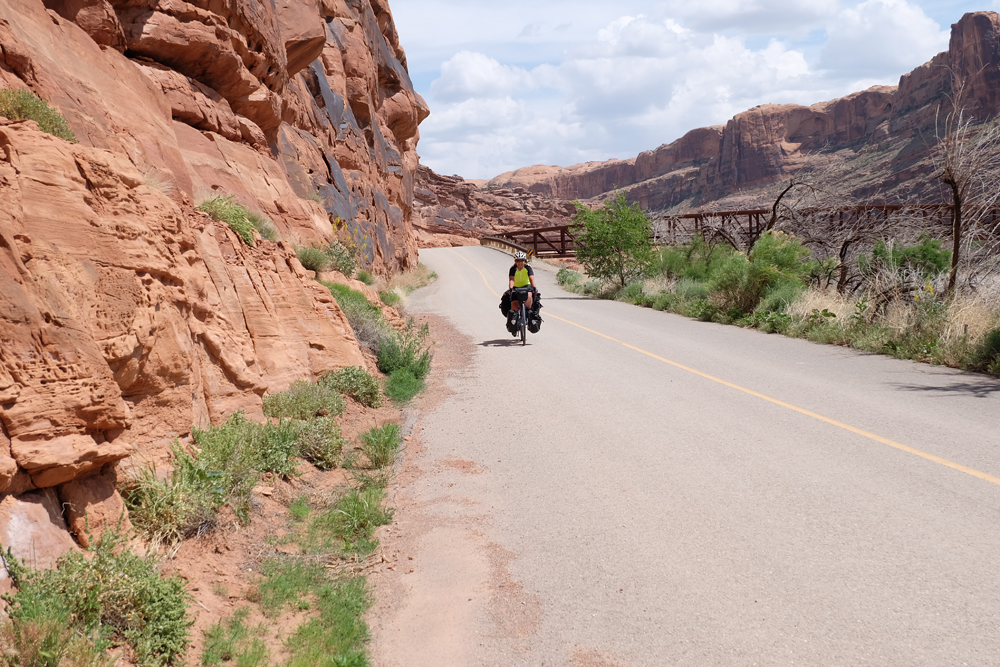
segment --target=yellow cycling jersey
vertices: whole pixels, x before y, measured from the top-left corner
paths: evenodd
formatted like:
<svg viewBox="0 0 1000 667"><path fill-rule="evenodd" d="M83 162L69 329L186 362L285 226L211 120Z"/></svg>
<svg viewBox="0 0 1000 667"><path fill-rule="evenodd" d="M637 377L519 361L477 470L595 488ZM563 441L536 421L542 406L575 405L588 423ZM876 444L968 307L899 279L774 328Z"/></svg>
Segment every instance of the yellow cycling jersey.
<svg viewBox="0 0 1000 667"><path fill-rule="evenodd" d="M511 274L514 279L514 287L517 288L531 285L529 277L534 274L530 267L526 265L523 269L517 270L515 265L511 270Z"/></svg>

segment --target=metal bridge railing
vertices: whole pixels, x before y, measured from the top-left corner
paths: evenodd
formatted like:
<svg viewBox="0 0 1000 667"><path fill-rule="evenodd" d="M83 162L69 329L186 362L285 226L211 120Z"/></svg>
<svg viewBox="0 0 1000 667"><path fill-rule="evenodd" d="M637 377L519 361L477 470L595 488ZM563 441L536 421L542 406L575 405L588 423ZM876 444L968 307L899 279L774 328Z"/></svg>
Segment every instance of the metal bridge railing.
<svg viewBox="0 0 1000 667"><path fill-rule="evenodd" d="M518 251L525 252L529 258L533 257L534 253L533 249L527 247L514 242L508 239L498 236L485 236L480 239L481 245L497 249L512 255Z"/></svg>

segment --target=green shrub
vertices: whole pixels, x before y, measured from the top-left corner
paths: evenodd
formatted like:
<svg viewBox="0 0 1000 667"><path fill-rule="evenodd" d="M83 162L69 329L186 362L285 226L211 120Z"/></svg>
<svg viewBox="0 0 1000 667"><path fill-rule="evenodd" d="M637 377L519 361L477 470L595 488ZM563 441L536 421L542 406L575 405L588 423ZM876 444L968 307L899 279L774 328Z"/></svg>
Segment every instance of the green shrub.
<svg viewBox="0 0 1000 667"><path fill-rule="evenodd" d="M357 249L352 245L347 245L339 241L333 241L325 251L331 262L332 267L347 277L353 277L357 266Z"/></svg>
<svg viewBox="0 0 1000 667"><path fill-rule="evenodd" d="M642 297L644 288L642 282L633 282L622 289L618 292L617 297L618 300L634 303L641 297Z"/></svg>
<svg viewBox="0 0 1000 667"><path fill-rule="evenodd" d="M235 195L223 196L219 195L203 201L197 206L198 210L208 213L214 219L226 223L237 236L248 246L255 246L255 241L253 233L255 228L250 219L251 213L247 208L235 201Z"/></svg>
<svg viewBox="0 0 1000 667"><path fill-rule="evenodd" d="M802 283L802 278L809 273L809 251L795 238L779 232L771 232L762 236L756 243L748 256L732 255L719 265L709 285L713 300L717 301L724 311L733 310L742 313L749 313L756 309L765 293L779 283Z"/></svg>
<svg viewBox="0 0 1000 667"><path fill-rule="evenodd" d="M271 472L287 477L296 473L292 458L296 455L300 428L296 421L284 420L275 425L270 423L260 424L246 418L242 412L236 412L224 425L206 430L192 428L192 436L200 450L195 457L179 449L175 450L177 462L174 474L187 477L191 482L212 489L220 503L228 501L242 521L248 521L252 492L263 472Z"/></svg>
<svg viewBox="0 0 1000 667"><path fill-rule="evenodd" d="M713 320L719 312L718 306L704 299L699 299L686 303L682 308L682 314L688 317L696 318L701 321L709 322Z"/></svg>
<svg viewBox="0 0 1000 667"><path fill-rule="evenodd" d="M576 271L565 268L560 268L557 274L557 283L570 291L579 285L582 280L582 274Z"/></svg>
<svg viewBox="0 0 1000 667"><path fill-rule="evenodd" d="M604 288L604 284L601 280L594 278L586 281L582 286L582 293L586 295L595 295L600 293Z"/></svg>
<svg viewBox="0 0 1000 667"><path fill-rule="evenodd" d="M941 248L941 241L922 234L917 245L909 246L894 244L887 244L885 240L879 240L873 248L871 256L865 254L859 255L859 266L864 274L870 273L876 265L883 264L894 269L906 268L916 272L926 278L932 278L942 273L950 267L951 252Z"/></svg>
<svg viewBox="0 0 1000 667"><path fill-rule="evenodd" d="M17 592L10 596L9 612L13 623L23 628L25 623L38 623L58 619L86 636L98 637L98 650L106 645L128 644L135 652L140 666L155 666L177 664L189 640L190 619L187 610L190 598L180 577L161 577L156 571L156 564L150 559L138 556L126 547L123 536L113 530L105 533L99 542L85 553L71 552L59 558L56 568L41 572L33 571L18 562L8 551L6 561Z"/></svg>
<svg viewBox="0 0 1000 667"><path fill-rule="evenodd" d="M374 427L360 436L362 454L367 458L371 468L383 468L393 465L396 460L400 439L400 429L398 425L393 423L387 423L380 427Z"/></svg>
<svg viewBox="0 0 1000 667"><path fill-rule="evenodd" d="M710 290L707 284L698 280L689 278L685 278L678 281L674 287L674 293L682 300L687 301L703 299L707 299L710 294Z"/></svg>
<svg viewBox="0 0 1000 667"><path fill-rule="evenodd" d="M792 317L783 312L758 310L746 317L742 321L745 325L757 328L768 333L784 333L791 326Z"/></svg>
<svg viewBox="0 0 1000 667"><path fill-rule="evenodd" d="M216 510L227 501L241 520L248 521L253 489L263 472L271 472L284 476L294 475L295 467L292 459L298 452L298 443L302 427L300 422L285 420L276 425L270 423L260 424L246 418L242 412L236 412L223 425L205 430L192 428L192 437L199 450L194 455L174 444L175 467L167 479L157 480L155 471L147 469L123 483L122 491L136 529L148 538L172 543L201 532L213 525Z"/></svg>
<svg viewBox="0 0 1000 667"><path fill-rule="evenodd" d="M22 120L34 120L39 126L40 130L67 141L76 143L75 134L70 130L65 119L60 113L30 91L23 89L2 89L0 93L0 115L13 121Z"/></svg>
<svg viewBox="0 0 1000 667"><path fill-rule="evenodd" d="M1000 365L1000 328L994 328L987 332L984 336L974 354L971 366L977 370L982 370L997 374L991 367Z"/></svg>
<svg viewBox="0 0 1000 667"><path fill-rule="evenodd" d="M345 401L336 389L323 383L313 383L302 381L296 381L286 391L265 396L263 400L263 409L266 416L280 419L309 420L318 416L328 416L335 417L341 415L346 408Z"/></svg>
<svg viewBox="0 0 1000 667"><path fill-rule="evenodd" d="M380 407L382 403L382 392L378 381L362 368L358 367L346 367L337 371L324 374L320 379L318 383L328 386L368 407L375 408Z"/></svg>
<svg viewBox="0 0 1000 667"><path fill-rule="evenodd" d="M395 402L401 404L406 403L423 390L424 386L424 381L416 376L408 369L403 368L393 371L389 376L386 383L386 394Z"/></svg>
<svg viewBox="0 0 1000 667"><path fill-rule="evenodd" d="M789 306L800 298L806 286L802 282L793 280L777 282L766 289L757 307L757 311L784 313Z"/></svg>
<svg viewBox="0 0 1000 667"><path fill-rule="evenodd" d="M384 305L392 307L398 306L402 301L402 297L394 291L380 291L379 296Z"/></svg>
<svg viewBox="0 0 1000 667"><path fill-rule="evenodd" d="M4 667L114 667L119 663L116 657L97 647L103 644L84 636L77 630L68 625L65 611L53 609L50 617L31 621L13 621L5 617L0 622L0 664Z"/></svg>
<svg viewBox="0 0 1000 667"><path fill-rule="evenodd" d="M368 271L363 269L357 271L356 279L370 286L374 284L375 280L374 276Z"/></svg>
<svg viewBox="0 0 1000 667"><path fill-rule="evenodd" d="M665 246L659 249L652 266L651 273L665 276L669 278L686 279L699 282L709 281L724 263L736 253L730 246L719 244L709 244L700 236L696 236L690 243L674 246Z"/></svg>
<svg viewBox="0 0 1000 667"><path fill-rule="evenodd" d="M751 262L745 256L737 255L719 269L712 281L710 288L714 298L718 300L722 308L736 308L743 312L751 312L756 308L764 292L771 283L777 279L777 273L765 265Z"/></svg>
<svg viewBox="0 0 1000 667"><path fill-rule="evenodd" d="M137 531L154 543L161 542L170 545L201 533L215 525L216 512L222 500L221 493L214 493L211 485L205 483L196 475L185 474L184 469L176 469L164 479L159 478L155 469L146 467L139 470L136 475L122 482L120 490L129 513L130 520ZM174 444L175 457L179 448Z"/></svg>
<svg viewBox="0 0 1000 667"><path fill-rule="evenodd" d="M332 469L339 465L345 442L340 427L332 417L318 417L312 420L297 423L297 453L303 458L320 468L326 470Z"/></svg>
<svg viewBox="0 0 1000 667"><path fill-rule="evenodd" d="M304 268L311 271L320 272L328 270L332 263L329 257L324 250L314 247L300 247L296 249L296 256Z"/></svg>
<svg viewBox="0 0 1000 667"><path fill-rule="evenodd" d="M661 311L671 311L675 309L680 301L680 299L672 292L664 290L658 293L653 299L651 306L654 310Z"/></svg>
<svg viewBox="0 0 1000 667"><path fill-rule="evenodd" d="M430 370L431 355L426 345L426 339L429 334L429 327L425 324L417 328L411 320L402 331L389 330L380 338L377 362L378 368L384 373L390 374L399 369L407 369L418 379L424 378Z"/></svg>

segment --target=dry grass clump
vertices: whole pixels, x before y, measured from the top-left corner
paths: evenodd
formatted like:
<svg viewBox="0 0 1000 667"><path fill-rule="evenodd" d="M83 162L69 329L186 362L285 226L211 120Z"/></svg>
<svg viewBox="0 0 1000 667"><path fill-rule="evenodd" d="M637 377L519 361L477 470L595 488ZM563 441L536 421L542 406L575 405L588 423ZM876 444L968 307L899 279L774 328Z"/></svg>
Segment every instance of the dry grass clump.
<svg viewBox="0 0 1000 667"><path fill-rule="evenodd" d="M789 305L785 311L791 316L799 316L806 319L815 309L821 312L825 309L835 314L838 320L844 321L850 318L856 311L855 302L857 301L831 290L819 290L811 289L804 291L800 298Z"/></svg>
<svg viewBox="0 0 1000 667"><path fill-rule="evenodd" d="M380 291L401 293L399 294L404 297L417 289L429 285L437 276L434 272L430 271L424 264L418 264L417 267L409 271L396 273L388 280L378 286Z"/></svg>
<svg viewBox="0 0 1000 667"><path fill-rule="evenodd" d="M957 294L950 305L946 326L942 335L942 339L947 342L953 342L965 337L973 341L979 341L990 331L1000 327L1000 311L997 306L1000 301L1000 286L996 286L992 289L982 290L974 294Z"/></svg>

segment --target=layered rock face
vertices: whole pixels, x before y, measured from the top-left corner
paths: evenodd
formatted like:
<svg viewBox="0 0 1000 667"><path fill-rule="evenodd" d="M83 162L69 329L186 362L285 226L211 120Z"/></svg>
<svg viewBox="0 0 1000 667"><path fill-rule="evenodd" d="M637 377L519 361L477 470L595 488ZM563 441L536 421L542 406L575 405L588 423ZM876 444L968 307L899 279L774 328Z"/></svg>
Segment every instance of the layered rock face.
<svg viewBox="0 0 1000 667"><path fill-rule="evenodd" d="M289 244L262 241L250 249L226 226L175 202L154 186L122 155L68 143L40 132L32 121L0 126L0 297L0 493L13 494L55 487L64 503L72 496L88 497L83 488L70 484L140 450L149 459L175 436L222 421L239 409L261 419L261 394L286 388L293 381L364 361L351 329L329 292L307 277Z"/></svg>
<svg viewBox="0 0 1000 667"><path fill-rule="evenodd" d="M116 519L122 512L114 481L116 462L131 455L155 459L173 438L222 421L239 409L261 419L261 396L336 368L365 363L348 322L328 292L310 279L295 258L294 246L337 239L356 244L366 265L385 274L416 265L417 247L411 221L418 126L429 111L413 91L388 5L382 0L21 0L0 4L0 87L29 88L64 114L79 143L72 144L40 132L34 121L0 122L0 544L30 552L46 544L67 548L59 532L79 532L88 520ZM193 209L201 198L227 196L272 218L283 240L246 246L230 229Z"/></svg>
<svg viewBox="0 0 1000 667"><path fill-rule="evenodd" d="M552 199L520 187L510 189L500 188L482 189L460 177L441 176L421 165L417 171L414 201L414 223L421 247L433 247L476 244L481 236L521 229L566 224L575 212L572 202Z"/></svg>
<svg viewBox="0 0 1000 667"><path fill-rule="evenodd" d="M784 178L801 168L809 155L819 152L856 151L871 145L906 155L879 166L871 187L859 186L855 193L862 196L906 184L905 191L889 196L928 196L930 169L918 163L927 152L927 137L934 137L934 114L954 89L953 75L965 82L962 103L967 113L984 120L1000 113L1000 16L992 11L966 14L952 29L950 49L900 79L898 87L875 87L843 98L809 106L791 105L763 105L738 114L724 126L695 129L674 142L628 159L561 167L530 166L497 176L486 183L485 190L520 188L555 200L604 200L616 187L626 191L629 199L654 212L684 204L694 208L745 190L767 185Z"/></svg>
<svg viewBox="0 0 1000 667"><path fill-rule="evenodd" d="M388 5L377 0L285 0L271 4L252 0L170 0L21 0L0 5L0 86L29 88L61 110L82 144L122 153L142 171L177 187L182 196L196 201L220 193L271 216L287 241L304 244L331 240L335 230L358 246L374 271L386 273L415 265L417 255L410 220L419 122L429 114L425 103L413 90Z"/></svg>

